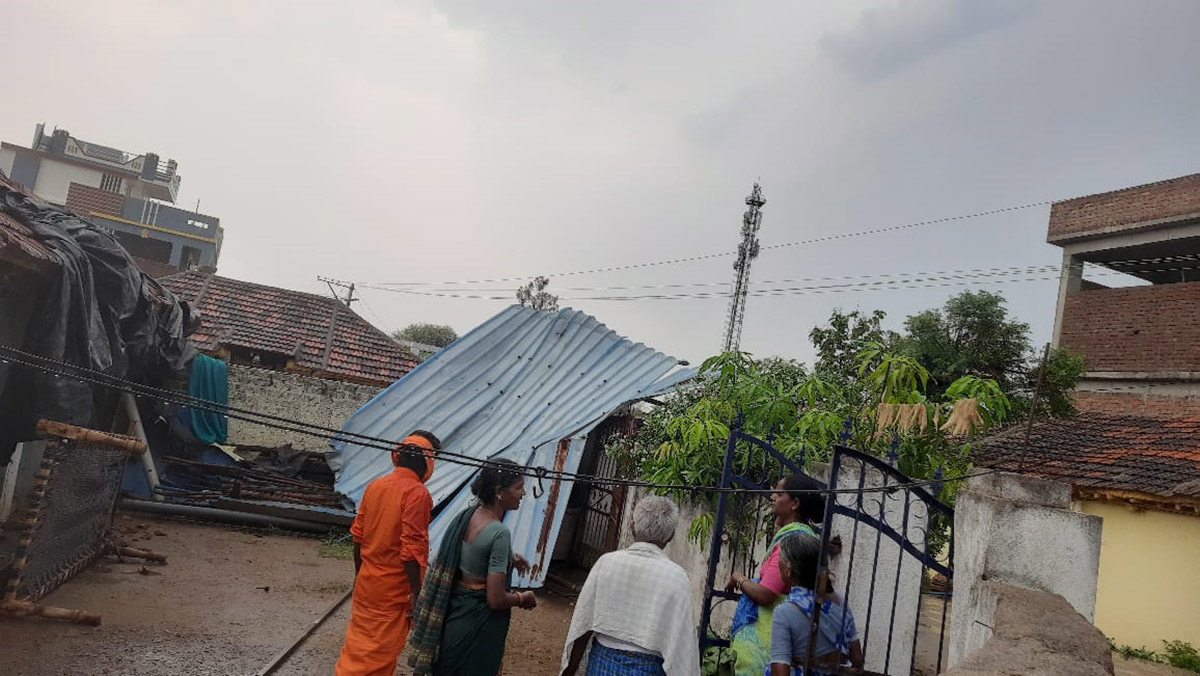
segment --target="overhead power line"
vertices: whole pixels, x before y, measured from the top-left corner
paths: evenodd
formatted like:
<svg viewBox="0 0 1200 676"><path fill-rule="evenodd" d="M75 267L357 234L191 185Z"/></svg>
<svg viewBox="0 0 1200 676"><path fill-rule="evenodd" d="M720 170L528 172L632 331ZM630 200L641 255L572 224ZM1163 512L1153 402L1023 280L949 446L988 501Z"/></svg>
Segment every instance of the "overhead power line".
<svg viewBox="0 0 1200 676"><path fill-rule="evenodd" d="M1055 265L1018 266L999 268L970 268L947 271L921 271L905 273L877 273L854 275L846 275L800 278L788 278L757 281L759 285L804 283L826 281L847 280L955 273L981 271L1003 271L1016 270L1027 271L1058 270L1061 266ZM692 282L686 283L577 287L564 287L559 290L588 292L597 291L628 291L670 289L709 288L717 287L726 289L731 286L730 282ZM506 293L512 291L508 288L498 287L494 288L472 288L467 291L479 293L485 292ZM445 288L423 288L422 291L445 292L455 292L465 290L451 287Z"/></svg>
<svg viewBox="0 0 1200 676"><path fill-rule="evenodd" d="M761 285L861 279L992 271L1057 271L1062 267L1057 264L1049 264L986 268L964 268L945 271L923 271L830 276L763 280L756 282ZM727 289L731 284L726 281L705 281L656 284L560 287L561 291L587 292L598 291L622 291L718 287ZM1179 255L1173 256L1140 258L1088 263L1093 266L1110 268L1119 271L1120 268L1181 262L1193 262L1200 266L1200 255ZM430 285L419 290L430 292L466 292L480 294L487 292L509 294L514 290L510 287L474 287L463 289L452 283ZM1166 272L1198 269L1197 267L1174 266L1170 267L1137 269L1136 272ZM404 292L389 285L380 284L370 286L378 290L382 287L395 292Z"/></svg>
<svg viewBox="0 0 1200 676"><path fill-rule="evenodd" d="M859 291L886 291L921 288L1049 281L1061 280L1061 265L1041 265L1004 268L981 268L912 273L884 273L873 275L822 277L764 282L747 292L751 296L778 296L852 292ZM727 285L704 284L696 286L715 286L721 290L665 293L609 294L580 296L563 296L561 300L620 302L647 300L685 300L728 299ZM512 301L512 294L494 294L465 291L434 291L365 285L359 287L396 293L443 298ZM1132 271L1143 273L1180 272L1200 269L1200 262L1191 266L1143 267ZM1116 267L1153 264L1154 259L1105 262L1104 267ZM1119 270L1097 270L1090 274L1097 276L1129 276L1127 272ZM627 289L652 290L659 288L689 288L685 285L649 285ZM862 280L827 284L810 284L816 281ZM792 283L796 286L778 286ZM597 291L606 289L596 286Z"/></svg>
<svg viewBox="0 0 1200 676"><path fill-rule="evenodd" d="M972 213L852 232L763 246L761 250L774 250L888 233L984 217L1051 205L1057 200L1047 200ZM725 251L687 257L556 273L543 276L551 278L605 273L687 263L736 256L736 251ZM530 280L529 276L519 276L468 280L433 282L373 282L370 287L420 287L454 285L469 285L511 282L524 282Z"/></svg>

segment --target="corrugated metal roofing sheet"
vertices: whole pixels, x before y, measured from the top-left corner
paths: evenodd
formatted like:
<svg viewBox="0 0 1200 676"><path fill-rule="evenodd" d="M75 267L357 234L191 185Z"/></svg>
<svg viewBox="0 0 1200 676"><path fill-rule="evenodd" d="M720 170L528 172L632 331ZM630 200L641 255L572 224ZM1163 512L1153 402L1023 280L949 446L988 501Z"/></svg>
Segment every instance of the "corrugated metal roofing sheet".
<svg viewBox="0 0 1200 676"><path fill-rule="evenodd" d="M623 403L664 393L694 375L694 370L676 369L678 360L620 336L586 313L567 309L548 313L514 305L452 343L362 407L346 422L345 431L382 438L401 439L414 429L426 429L441 437L445 450L486 459L508 459L526 466L554 468L560 440L570 441L561 469L571 472L577 471L587 434ZM572 483L563 482L554 509L548 510L552 497L551 480L545 480L545 493L534 499L532 489L537 480L527 479L527 494L521 508L507 517L514 548L541 569L529 580L521 580L521 585L540 586L560 527ZM338 441L329 461L337 473L336 489L358 502L367 483L392 469L388 453ZM471 498L468 487L477 470L442 460L427 485L436 505L446 505L431 526L431 548L436 552L442 533L454 515L465 509Z"/></svg>

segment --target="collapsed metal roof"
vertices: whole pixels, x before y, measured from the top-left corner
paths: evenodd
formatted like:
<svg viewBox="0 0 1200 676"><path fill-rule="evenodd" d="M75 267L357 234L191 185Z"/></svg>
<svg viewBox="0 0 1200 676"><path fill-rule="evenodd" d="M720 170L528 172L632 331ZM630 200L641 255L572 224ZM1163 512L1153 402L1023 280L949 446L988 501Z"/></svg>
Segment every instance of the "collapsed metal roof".
<svg viewBox="0 0 1200 676"><path fill-rule="evenodd" d="M578 469L587 434L624 403L663 394L696 374L692 369L678 369L679 360L622 337L586 313L568 309L550 313L513 305L446 347L359 409L346 423L343 431L398 441L414 429L427 429L443 440L444 450L483 459L509 459L521 465L574 472ZM513 549L535 564L535 573L521 584L541 587L573 483L545 480L544 492L535 500L532 489L538 480L527 479L527 494L520 510L509 514L505 524L512 530ZM358 504L367 483L392 469L389 453L337 440L328 459L337 476L336 489ZM476 468L441 460L427 485L437 506L445 507L431 525L431 551L436 553L442 534L452 518L469 504Z"/></svg>

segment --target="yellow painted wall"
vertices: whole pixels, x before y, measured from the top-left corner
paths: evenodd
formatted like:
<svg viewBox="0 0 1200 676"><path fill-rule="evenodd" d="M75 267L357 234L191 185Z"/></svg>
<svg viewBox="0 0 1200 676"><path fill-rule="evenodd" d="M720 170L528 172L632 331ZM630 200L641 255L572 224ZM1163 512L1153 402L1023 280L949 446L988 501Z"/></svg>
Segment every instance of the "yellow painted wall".
<svg viewBox="0 0 1200 676"><path fill-rule="evenodd" d="M1152 511L1132 512L1122 504L1086 501L1081 504L1083 511L1103 518L1102 540L1095 624L1119 645L1142 647L1161 652L1163 648L1162 640L1184 640L1200 648L1200 517Z"/></svg>

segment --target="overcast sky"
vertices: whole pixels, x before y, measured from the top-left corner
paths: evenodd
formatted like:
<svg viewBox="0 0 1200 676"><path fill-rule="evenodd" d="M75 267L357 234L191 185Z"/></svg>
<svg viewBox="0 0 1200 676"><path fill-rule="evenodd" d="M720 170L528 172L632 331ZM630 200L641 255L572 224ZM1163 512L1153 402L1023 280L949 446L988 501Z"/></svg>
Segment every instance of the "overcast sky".
<svg viewBox="0 0 1200 676"><path fill-rule="evenodd" d="M1078 0L799 2L453 0L449 2L78 1L19 0L5 6L2 43L12 66L0 116L0 139L28 146L37 122L66 129L85 140L179 160L181 204L220 217L225 233L221 275L321 293L318 274L368 283L428 283L548 275L734 251L750 184L760 179L767 199L761 233L763 247L1099 192L1200 171L1200 3L1195 0ZM764 250L752 272L759 289L770 281L1057 264L1061 252L1044 243L1048 206L864 237ZM807 333L835 308L885 309L893 327L965 286L751 297L742 346L753 353L811 359ZM728 301L721 299L563 300L636 340L694 362L719 349ZM732 256L683 263L552 278L551 290L563 296L720 293L730 281ZM508 303L367 289L355 309L386 330L419 321L446 323L465 333ZM1047 279L979 287L1002 291L1015 315L1033 324L1036 342L1049 339L1057 282ZM509 297L519 282L507 282L425 288L420 291ZM664 287L583 292L581 287Z"/></svg>

